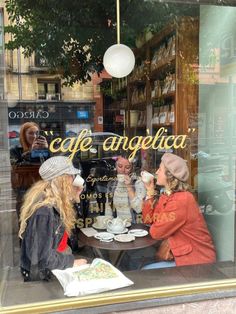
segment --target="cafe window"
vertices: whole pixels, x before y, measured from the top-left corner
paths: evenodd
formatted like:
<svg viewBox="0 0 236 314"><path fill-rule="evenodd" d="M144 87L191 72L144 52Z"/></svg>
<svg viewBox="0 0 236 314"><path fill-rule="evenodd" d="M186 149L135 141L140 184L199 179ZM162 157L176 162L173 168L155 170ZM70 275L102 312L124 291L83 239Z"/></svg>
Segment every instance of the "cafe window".
<svg viewBox="0 0 236 314"><path fill-rule="evenodd" d="M173 304L182 302L180 296L195 301L213 297L204 292L212 291L220 298L234 294L236 286L235 273L236 240L235 219L235 121L236 69L235 65L236 37L236 6L234 1L141 1L121 2L121 42L132 49L135 57L135 69L125 78L112 77L103 69L102 58L107 48L116 42L116 9L104 3L99 11L95 0L93 7L66 4L64 8L52 8L52 17L47 15L49 8L28 9L38 27L33 27L23 7L2 7L0 14L0 28L6 27L5 42L0 51L0 198L0 312L9 313L13 311L23 313L31 311L43 312L99 307L105 313L105 305L113 306L112 310L134 309L137 301L145 308L153 299L160 301L167 297ZM84 8L86 21L81 23L76 16L82 16ZM77 266L85 260L91 265ZM34 67L30 63L37 52ZM20 49L14 39L22 41ZM12 22L14 14L20 15ZM46 23L36 23L44 18ZM10 58L15 66L10 66ZM28 28L21 27L25 22Z"/></svg>

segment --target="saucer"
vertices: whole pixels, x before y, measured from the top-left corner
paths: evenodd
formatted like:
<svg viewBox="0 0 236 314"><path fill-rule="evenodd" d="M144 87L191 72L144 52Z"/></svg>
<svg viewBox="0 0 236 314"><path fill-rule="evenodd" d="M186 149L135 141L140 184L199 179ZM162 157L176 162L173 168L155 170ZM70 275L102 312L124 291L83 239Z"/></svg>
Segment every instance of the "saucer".
<svg viewBox="0 0 236 314"><path fill-rule="evenodd" d="M127 228L131 226L131 222L127 221L125 225L126 229Z"/></svg>
<svg viewBox="0 0 236 314"><path fill-rule="evenodd" d="M143 229L133 229L129 231L128 234L134 235L136 237L143 237L147 235L148 235L148 231L147 231Z"/></svg>
<svg viewBox="0 0 236 314"><path fill-rule="evenodd" d="M130 234L118 234L120 235L117 235L113 238L117 241L120 242L130 242L135 240L135 236Z"/></svg>
<svg viewBox="0 0 236 314"><path fill-rule="evenodd" d="M122 231L117 232L119 231L114 231L108 228L107 227L107 231L110 233L115 234L123 234L127 232L129 230L126 228Z"/></svg>
<svg viewBox="0 0 236 314"><path fill-rule="evenodd" d="M102 241L109 241L113 239L114 238L114 234L106 232L100 232L96 234L95 233L94 238L95 238Z"/></svg>
<svg viewBox="0 0 236 314"><path fill-rule="evenodd" d="M97 225L96 223L97 222L93 223L92 227L99 230L106 230L106 227L105 226L103 227Z"/></svg>

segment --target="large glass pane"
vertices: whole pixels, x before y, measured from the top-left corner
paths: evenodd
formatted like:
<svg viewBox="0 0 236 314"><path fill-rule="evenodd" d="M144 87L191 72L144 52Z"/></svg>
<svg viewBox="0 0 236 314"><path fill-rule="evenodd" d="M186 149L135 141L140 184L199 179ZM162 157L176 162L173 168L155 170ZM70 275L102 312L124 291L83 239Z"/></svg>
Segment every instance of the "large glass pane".
<svg viewBox="0 0 236 314"><path fill-rule="evenodd" d="M1 3L0 20L0 290L0 306L23 305L28 303L52 301L66 298L62 287L51 271L56 268L60 270L76 266L75 260L85 258L90 264L96 257L107 261L134 282L124 290L113 290L115 286L110 286L105 303L112 302L113 295L130 291L130 296L138 289L167 287L174 285L207 282L235 277L235 118L236 82L235 69L236 9L233 2L228 6L209 1L199 2L135 0L121 2L121 42L133 50L135 57L135 67L128 77L114 78L103 68L102 58L107 48L116 42L116 16L115 1L83 1L83 6L76 1L64 2L60 8L53 3L36 1L34 7L16 0L12 5ZM83 280L95 279L89 289L96 288L96 277L109 275L109 279L118 274L108 270L106 263L101 272L94 269L76 276ZM58 159L45 170L44 165L55 157L68 157L74 164L62 166ZM75 178L79 187L72 186L76 175L82 176ZM4 25L6 29L4 44L3 31ZM88 287L83 283L80 287Z"/></svg>

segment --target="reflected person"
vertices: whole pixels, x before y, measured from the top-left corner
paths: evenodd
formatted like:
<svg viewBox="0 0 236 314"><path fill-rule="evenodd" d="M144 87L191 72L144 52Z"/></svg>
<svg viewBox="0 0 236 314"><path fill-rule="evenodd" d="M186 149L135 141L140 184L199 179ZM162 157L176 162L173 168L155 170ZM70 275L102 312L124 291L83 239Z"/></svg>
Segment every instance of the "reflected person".
<svg viewBox="0 0 236 314"><path fill-rule="evenodd" d="M32 151L37 150L47 150L48 148L48 144L46 138L43 136L39 135L40 130L38 125L36 123L32 122L26 122L21 126L20 131L20 145L14 146L16 147L11 148L10 153L11 164L17 164L19 165L26 162L40 162L40 155L38 155L38 160L36 157L32 156ZM43 159L45 154L45 152L42 156Z"/></svg>
<svg viewBox="0 0 236 314"><path fill-rule="evenodd" d="M18 218L19 218L23 195L30 186L40 178L38 173L38 169L40 165L43 161L49 157L48 143L45 137L39 135L40 128L36 123L32 122L26 122L21 126L20 131L20 144L10 149L10 160L12 168L11 173L12 182L12 186L16 193L16 210Z"/></svg>

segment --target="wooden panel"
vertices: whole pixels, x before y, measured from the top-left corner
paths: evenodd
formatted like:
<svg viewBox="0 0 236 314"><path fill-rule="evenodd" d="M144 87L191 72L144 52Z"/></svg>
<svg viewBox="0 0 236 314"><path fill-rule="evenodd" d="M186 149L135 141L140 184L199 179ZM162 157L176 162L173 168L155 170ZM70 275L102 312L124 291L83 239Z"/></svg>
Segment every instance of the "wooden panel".
<svg viewBox="0 0 236 314"><path fill-rule="evenodd" d="M176 108L176 130L177 134L187 134L189 138L188 145L185 150L181 150L177 153L185 159L188 160L188 164L190 168L190 176L189 183L193 185L194 176L197 170L197 165L195 164L193 169L191 169L193 164L191 161L191 153L195 153L197 149L198 129L197 130L198 110L198 85L199 81L198 77L199 35L199 23L197 19L187 18L182 20L178 26L177 35L177 68L176 66L177 72L176 79L177 77L176 91L177 95Z"/></svg>

